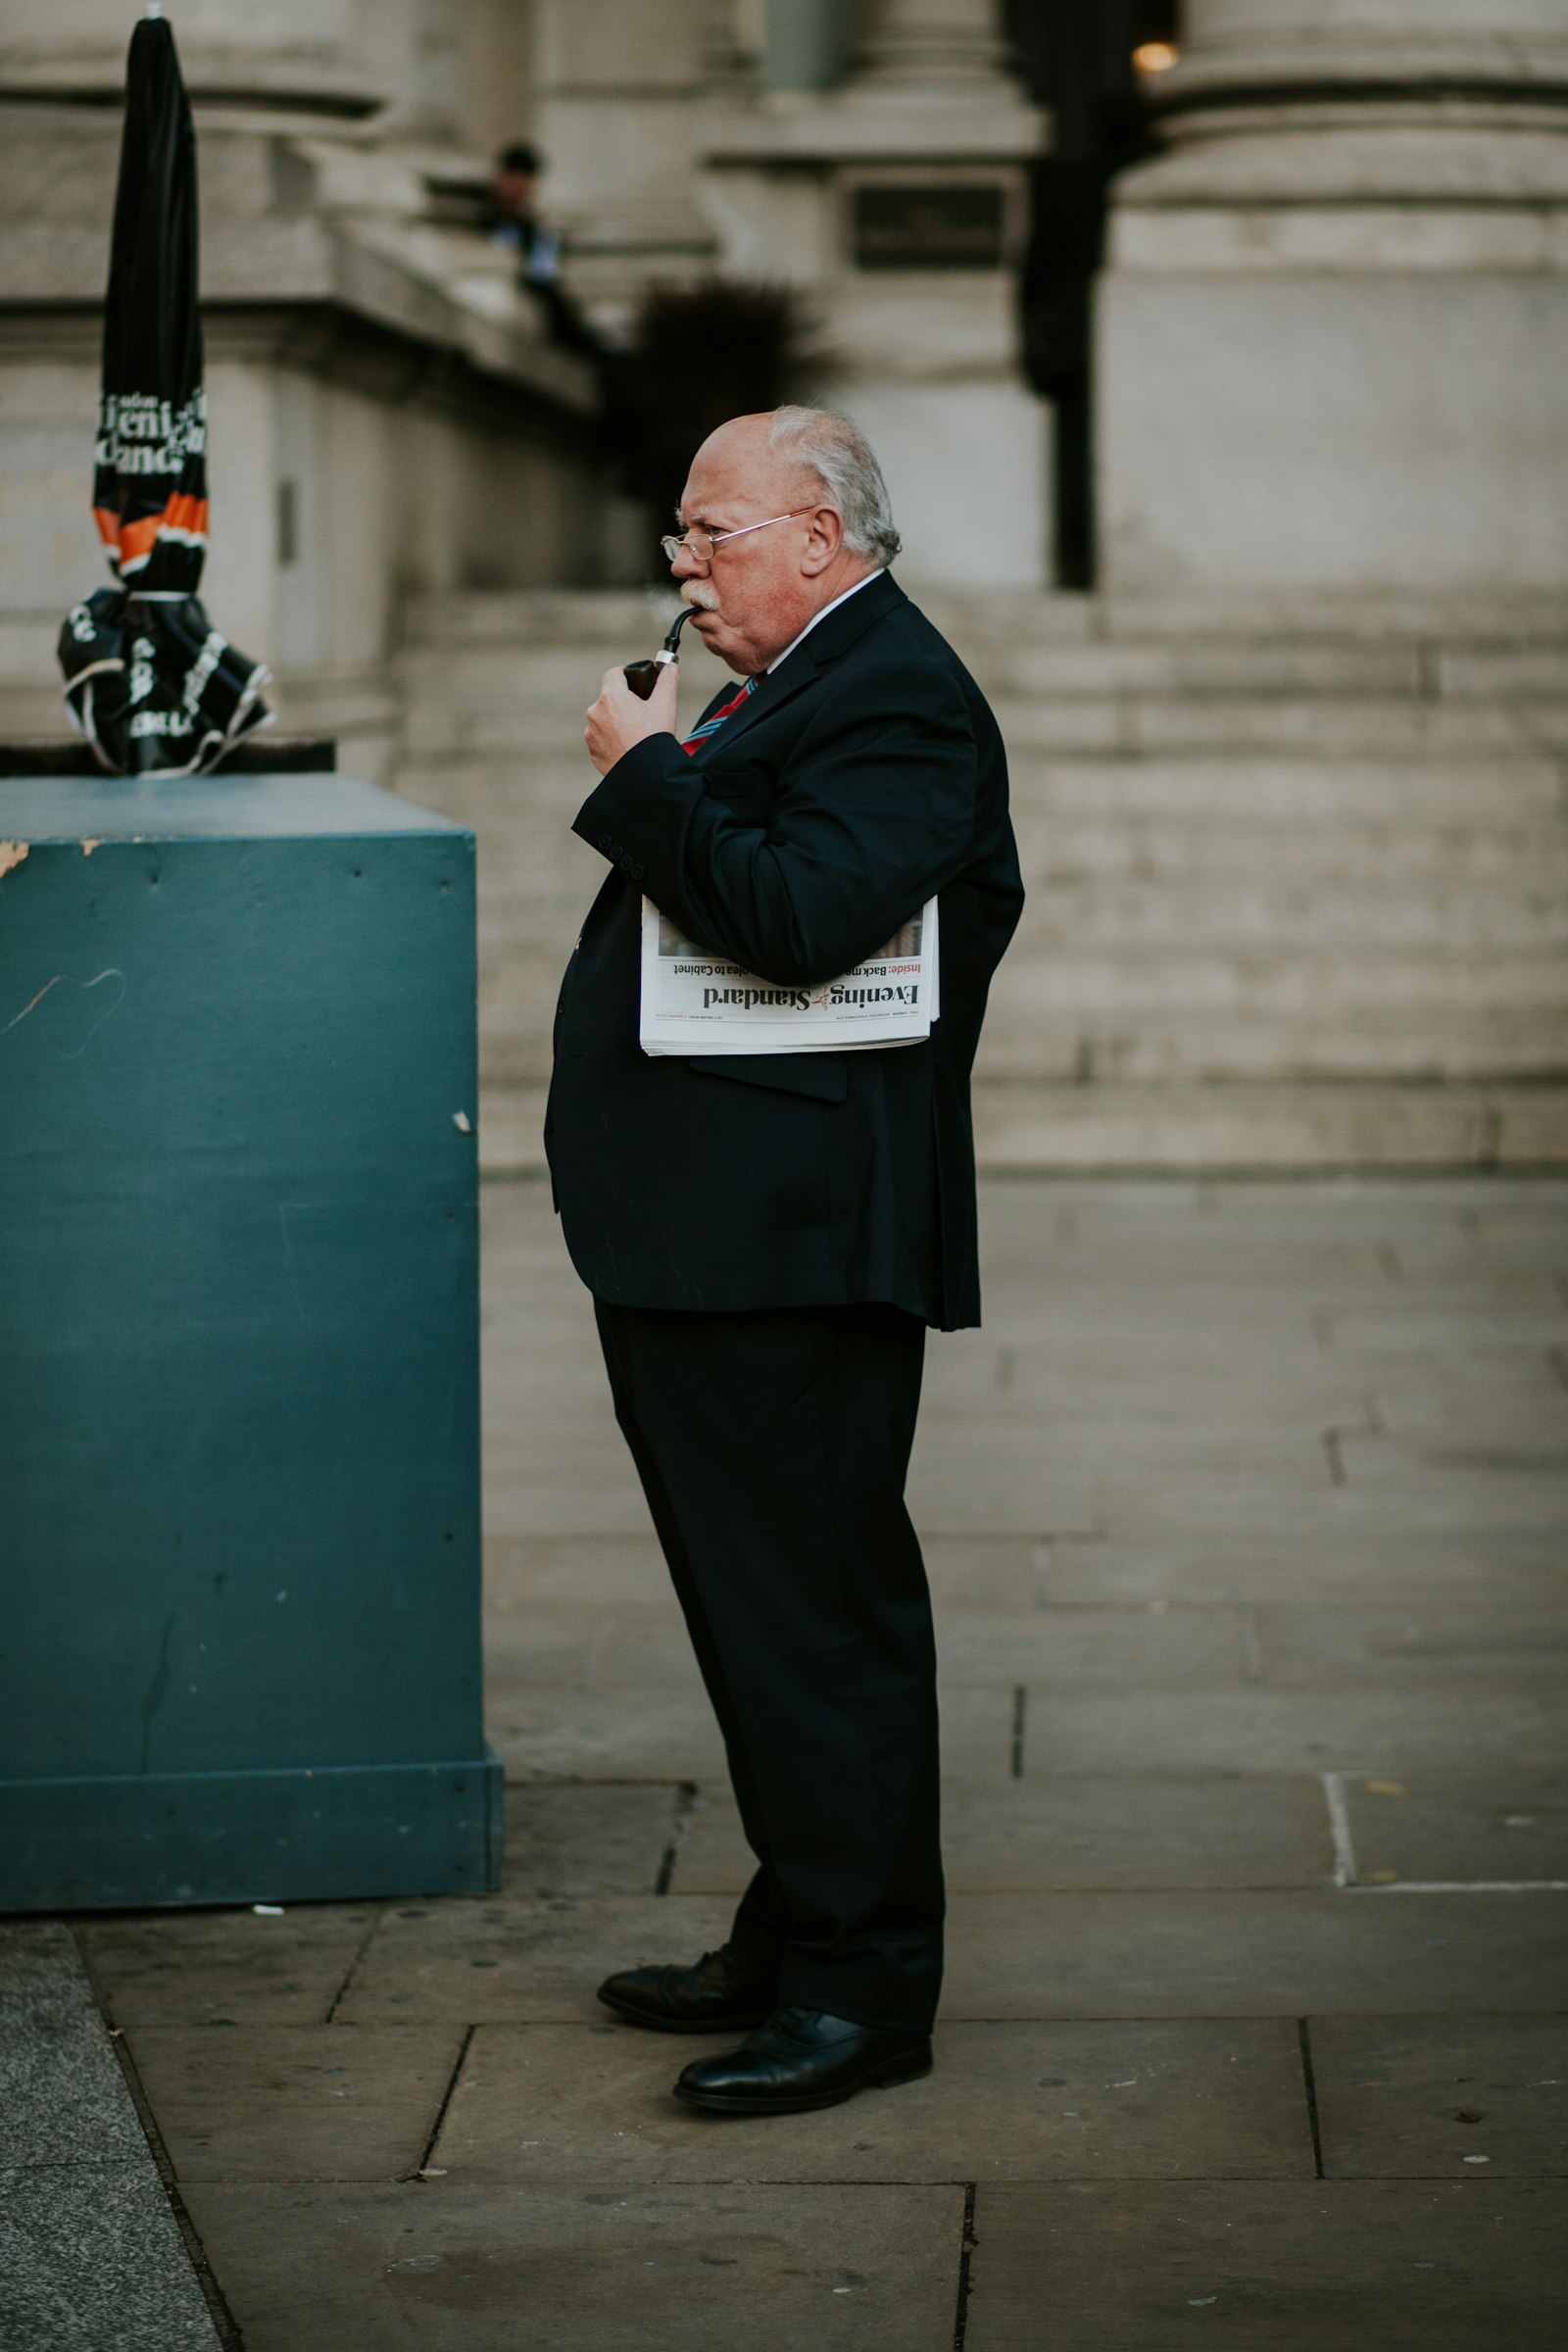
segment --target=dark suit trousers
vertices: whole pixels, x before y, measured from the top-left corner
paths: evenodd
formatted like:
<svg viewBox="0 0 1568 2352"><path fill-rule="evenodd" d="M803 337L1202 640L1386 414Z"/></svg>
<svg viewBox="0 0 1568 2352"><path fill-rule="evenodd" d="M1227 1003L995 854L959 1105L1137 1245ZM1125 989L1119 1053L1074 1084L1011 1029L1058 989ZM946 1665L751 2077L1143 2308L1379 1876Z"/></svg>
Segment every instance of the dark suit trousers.
<svg viewBox="0 0 1568 2352"><path fill-rule="evenodd" d="M595 1304L618 1420L632 1451L724 1739L743 1828L760 1866L739 1907L731 1942L749 1976L778 1984L780 2000L893 2030L927 2031L941 1984L943 1912L934 1642L924 1566L903 1497L920 1393L925 1326L899 1308L866 1304L709 1313Z"/></svg>

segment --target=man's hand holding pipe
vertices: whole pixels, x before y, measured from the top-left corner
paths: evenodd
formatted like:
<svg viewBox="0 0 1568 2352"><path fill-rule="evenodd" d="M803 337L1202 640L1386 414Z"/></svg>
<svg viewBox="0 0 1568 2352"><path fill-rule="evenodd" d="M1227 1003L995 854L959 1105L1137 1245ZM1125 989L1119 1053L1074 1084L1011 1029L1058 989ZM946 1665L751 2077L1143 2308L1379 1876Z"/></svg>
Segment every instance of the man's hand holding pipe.
<svg viewBox="0 0 1568 2352"><path fill-rule="evenodd" d="M599 697L588 712L584 738L592 762L602 777L636 744L656 734L677 733L678 662L661 667L650 699L643 701L627 685L621 665L613 666L603 675Z"/></svg>

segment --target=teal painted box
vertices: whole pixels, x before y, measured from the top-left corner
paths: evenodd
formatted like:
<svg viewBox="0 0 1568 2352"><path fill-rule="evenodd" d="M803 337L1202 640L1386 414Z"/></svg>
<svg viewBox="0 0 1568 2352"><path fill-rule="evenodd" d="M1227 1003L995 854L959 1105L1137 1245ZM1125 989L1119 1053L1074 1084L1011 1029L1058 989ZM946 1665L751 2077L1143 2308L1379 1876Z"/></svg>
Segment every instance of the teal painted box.
<svg viewBox="0 0 1568 2352"><path fill-rule="evenodd" d="M472 834L355 779L319 773L172 782L0 777L0 1907L11 1910L487 1890L499 1883L500 1766L483 1744L480 1634L474 869Z"/></svg>

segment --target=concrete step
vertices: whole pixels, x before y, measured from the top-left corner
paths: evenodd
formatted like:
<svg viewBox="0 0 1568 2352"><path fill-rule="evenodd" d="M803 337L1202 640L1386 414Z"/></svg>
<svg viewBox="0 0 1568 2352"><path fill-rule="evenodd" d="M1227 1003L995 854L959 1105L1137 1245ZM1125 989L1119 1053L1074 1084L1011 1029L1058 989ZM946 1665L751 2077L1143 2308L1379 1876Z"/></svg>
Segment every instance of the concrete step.
<svg viewBox="0 0 1568 2352"><path fill-rule="evenodd" d="M1568 646L1568 596L1548 592L1499 593L1487 598L1380 593L1371 596L1247 592L1228 596L1191 592L1153 597L1109 593L1002 591L950 595L921 591L915 601L959 650L975 642L1238 643L1343 644L1414 643L1427 648Z"/></svg>
<svg viewBox="0 0 1568 2352"><path fill-rule="evenodd" d="M1142 957L1169 949L1252 956L1260 953L1336 954L1375 945L1379 953L1494 954L1559 950L1568 945L1568 859L1558 858L1555 871L1516 873L1507 883L1423 879L1420 889L1394 890L1376 872L1317 877L1283 859L1274 880L1261 866L1216 877L1198 869L1135 878L1023 870L1029 895L1022 940L1030 947L1125 953ZM570 835L548 844L519 841L513 832L479 833L481 890L490 920L508 925L529 922L559 899L586 900L598 883L594 854Z"/></svg>
<svg viewBox="0 0 1568 2352"><path fill-rule="evenodd" d="M986 1029L978 1069L987 1080L1022 1083L1301 1083L1325 1081L1453 1083L1506 1078L1523 1083L1557 1083L1568 1065L1562 1045L1564 1020L1524 1007L1506 1016L1376 1022L1351 1027L1321 1021L1202 1013L1160 1015L1152 1010L1113 1014L1066 1009L1028 1022L1001 1017Z"/></svg>
<svg viewBox="0 0 1568 2352"><path fill-rule="evenodd" d="M1009 952L993 986L994 1006L1026 997L1040 1008L1101 1011L1113 1022L1124 1009L1142 1014L1162 1004L1178 1004L1185 1018L1217 1013L1374 1024L1415 1011L1456 1016L1534 1004L1564 1019L1558 1045L1568 1056L1568 958L1548 951L1502 952L1379 953L1365 940L1352 956L1329 943L1316 952L1262 951L1232 955L1211 948L1196 953L1157 948L1146 952L1130 939L1105 952L1049 948L1019 939Z"/></svg>
<svg viewBox="0 0 1568 2352"><path fill-rule="evenodd" d="M1137 696L1224 698L1233 696L1302 695L1423 697L1428 693L1422 650L1417 646L1277 644L1223 641L1191 643L974 646L967 664L988 695L1117 698Z"/></svg>
<svg viewBox="0 0 1568 2352"><path fill-rule="evenodd" d="M949 594L921 589L914 600L960 651L968 643L1264 642L1365 645L1385 642L1485 648L1568 646L1568 595L1500 593L1485 600L1386 593L1368 597L1250 593L1228 597L1191 593L1152 598L1068 592L1002 591ZM405 643L447 643L491 641L594 642L679 609L672 583L647 589L448 590L410 598L402 616Z"/></svg>
<svg viewBox="0 0 1568 2352"><path fill-rule="evenodd" d="M1243 757L1281 755L1467 759L1548 758L1568 752L1568 701L1444 703L1392 697L1201 696L1039 697L1001 692L991 698L1013 766L1032 754L1119 756L1203 754ZM417 757L481 757L528 749L581 747L583 718L605 665L597 658L555 652L511 662L506 678L459 691L432 656L440 675L423 684L406 669L407 748ZM682 715L695 717L722 674L706 666L683 685Z"/></svg>
<svg viewBox="0 0 1568 2352"><path fill-rule="evenodd" d="M1030 943L1085 950L1128 951L1143 957L1162 948L1208 948L1231 955L1289 949L1317 955L1375 944L1384 955L1407 948L1430 953L1544 950L1568 948L1568 860L1558 858L1555 873L1516 880L1511 887L1425 882L1421 890L1394 890L1376 873L1326 879L1302 873L1288 860L1278 861L1278 880L1242 869L1219 881L1164 873L1140 881L1038 875L1025 866Z"/></svg>
<svg viewBox="0 0 1568 2352"><path fill-rule="evenodd" d="M1110 819L1231 820L1252 827L1278 820L1292 827L1349 824L1404 829L1477 825L1549 829L1564 822L1564 786L1559 762L1539 755L1477 762L1456 760L1188 755L1091 760L1019 755L1009 761L1016 817L1020 825L1039 816Z"/></svg>
<svg viewBox="0 0 1568 2352"><path fill-rule="evenodd" d="M1445 704L1394 698L1274 697L1123 697L1115 700L998 696L992 703L1012 765L1030 751L1112 756L1204 754L1242 757L1273 754L1361 758L1427 756L1437 758L1548 757L1568 750L1568 702Z"/></svg>
<svg viewBox="0 0 1568 2352"><path fill-rule="evenodd" d="M974 1093L977 1156L983 1172L1005 1173L1118 1171L1298 1171L1560 1167L1568 1158L1568 1088L1492 1086L1280 1085L1181 1086L1038 1085L1021 1088L981 1084ZM477 1126L481 1172L492 1179L543 1175L544 1084L518 1084L482 1089Z"/></svg>
<svg viewBox="0 0 1568 2352"><path fill-rule="evenodd" d="M1225 818L1243 827L1355 828L1360 842L1457 829L1470 834L1561 830L1568 806L1562 762L1549 755L1525 749L1476 760L1435 756L1367 757L1191 752L1091 758L1015 748L1009 765L1015 823L1021 834L1035 816L1118 826ZM501 810L578 806L596 781L577 728L571 736L527 734L509 724L498 742L448 749L429 743L428 714L414 713L397 767L400 791L431 805Z"/></svg>
<svg viewBox="0 0 1568 2352"><path fill-rule="evenodd" d="M977 1157L986 1171L1206 1170L1531 1168L1568 1161L1568 1087L1332 1085L977 1087L975 1097ZM529 1119L496 1117L498 1150L526 1139Z"/></svg>
<svg viewBox="0 0 1568 2352"><path fill-rule="evenodd" d="M1217 698L1238 695L1430 696L1421 648L1398 645L1219 644L980 644L967 663L988 694L1114 698L1143 695ZM643 651L661 616L645 614L638 625L582 639L473 639L410 645L401 658L404 675L419 689L437 683L444 692L506 693L523 676L581 680ZM687 666L688 675L719 677L719 666L697 651ZM1548 662L1547 653L1517 656L1520 662ZM1554 691L1568 697L1567 674Z"/></svg>
<svg viewBox="0 0 1568 2352"><path fill-rule="evenodd" d="M1468 826L1422 830L1338 824L1189 824L1062 817L1021 810L1015 822L1025 880L1032 889L1098 883L1162 884L1184 891L1212 885L1275 887L1289 885L1310 892L1360 885L1404 891L1461 891L1468 888L1549 895L1568 894L1568 830L1529 824L1490 832ZM444 794L448 809L462 808L479 827L491 869L524 875L563 842L575 866L584 847L564 829L576 807L582 779L572 776L563 788L523 801L510 779L483 799L476 791Z"/></svg>
<svg viewBox="0 0 1568 2352"><path fill-rule="evenodd" d="M987 1027L977 1067L986 1082L1171 1084L1176 1083L1478 1083L1490 1080L1550 1085L1568 1076L1568 1019L1527 1004L1453 1017L1411 1009L1351 1024L1310 1016L1128 1005L1113 1013L1102 1007L1065 1004L1043 1012L1031 997L1021 1017L1004 1005ZM518 1083L547 1077L554 1004L570 939L533 953L496 954L481 960L481 1066L487 1082Z"/></svg>
<svg viewBox="0 0 1568 2352"><path fill-rule="evenodd" d="M1374 880L1382 890L1457 889L1470 883L1568 892L1568 827L1538 823L1414 827L1340 821L1299 825L1287 817L1256 824L1231 818L1223 823L1072 817L1020 808L1013 816L1026 881L1037 887L1087 880L1162 881L1182 890L1211 883L1287 882L1312 888Z"/></svg>
<svg viewBox="0 0 1568 2352"><path fill-rule="evenodd" d="M1529 598L1461 612L1417 599L1250 608L1000 596L928 600L931 613L990 690L1010 754L1015 820L1030 897L1017 939L997 979L979 1068L981 1152L996 1165L1520 1165L1568 1153L1568 603ZM475 826L480 840L481 1066L515 1137L515 1107L546 1076L558 979L604 867L567 830L593 780L580 732L602 669L656 645L674 607L667 595L474 593L416 605L399 670L405 711L400 789ZM694 715L721 672L705 658L687 664L681 715Z"/></svg>

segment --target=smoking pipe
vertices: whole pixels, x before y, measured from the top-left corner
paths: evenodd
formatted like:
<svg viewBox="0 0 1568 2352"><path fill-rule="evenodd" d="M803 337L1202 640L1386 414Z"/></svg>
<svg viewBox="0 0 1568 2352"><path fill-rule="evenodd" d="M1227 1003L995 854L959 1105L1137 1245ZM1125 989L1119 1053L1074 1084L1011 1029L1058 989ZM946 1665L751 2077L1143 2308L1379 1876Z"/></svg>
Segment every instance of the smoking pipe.
<svg viewBox="0 0 1568 2352"><path fill-rule="evenodd" d="M678 661L678 644L681 628L695 616L696 608L686 605L671 624L661 650L654 658L631 662L625 665L623 672L627 684L640 699L650 700L662 669Z"/></svg>

